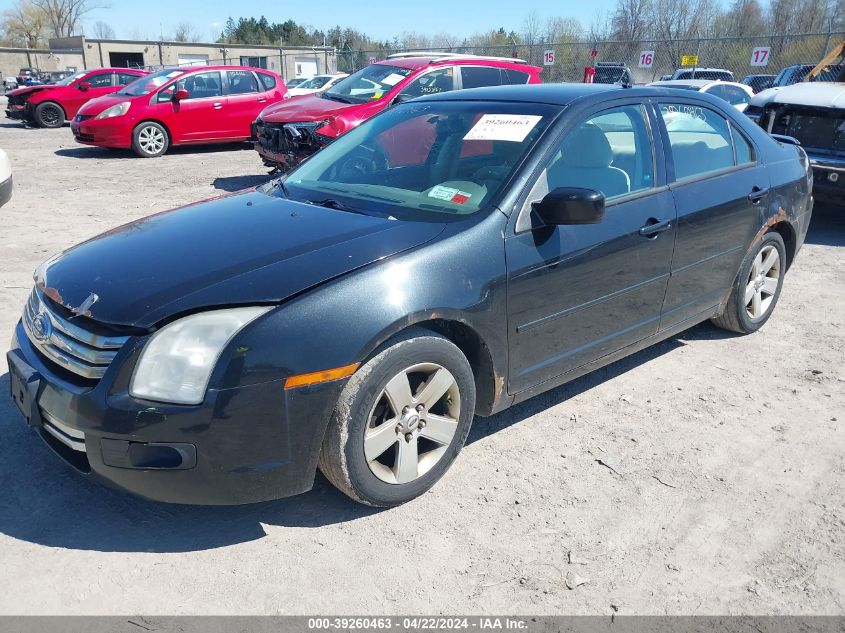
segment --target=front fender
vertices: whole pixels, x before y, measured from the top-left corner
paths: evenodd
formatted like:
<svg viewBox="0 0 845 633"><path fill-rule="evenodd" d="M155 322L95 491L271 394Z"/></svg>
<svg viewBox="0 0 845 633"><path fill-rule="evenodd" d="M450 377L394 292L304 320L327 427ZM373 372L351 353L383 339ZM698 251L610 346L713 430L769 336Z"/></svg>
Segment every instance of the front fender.
<svg viewBox="0 0 845 633"><path fill-rule="evenodd" d="M507 370L506 272L503 234L508 219L495 210L481 221L452 223L438 239L418 248L371 265L316 288L288 302L244 330L231 347L248 351L230 360L239 364L235 371L219 366L214 374L230 378L215 387L226 388L245 383L276 379L363 362L379 347L399 332L418 324L460 324L475 334L489 353L490 368L503 386ZM497 400L505 396L502 389L496 389Z"/></svg>

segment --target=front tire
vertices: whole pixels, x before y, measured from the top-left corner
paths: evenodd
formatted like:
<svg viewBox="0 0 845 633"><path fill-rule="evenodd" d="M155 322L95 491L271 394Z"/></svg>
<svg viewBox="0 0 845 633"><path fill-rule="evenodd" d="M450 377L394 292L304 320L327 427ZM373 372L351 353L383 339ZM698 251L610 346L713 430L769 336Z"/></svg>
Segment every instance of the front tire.
<svg viewBox="0 0 845 633"><path fill-rule="evenodd" d="M47 101L36 106L34 113L34 118L37 125L43 128L52 129L61 127L65 121L65 113L62 107L58 103Z"/></svg>
<svg viewBox="0 0 845 633"><path fill-rule="evenodd" d="M169 146L169 135L166 129L161 125L155 122L149 121L140 124L134 129L132 137L132 146L133 150L138 156L146 158L158 157L164 154L167 150Z"/></svg>
<svg viewBox="0 0 845 633"><path fill-rule="evenodd" d="M775 230L765 234L760 242L749 251L742 263L723 313L711 320L717 327L744 334L755 332L763 326L773 313L781 292L786 265L786 252L782 237Z"/></svg>
<svg viewBox="0 0 845 633"><path fill-rule="evenodd" d="M446 472L463 446L471 426L475 405L475 385L472 370L465 356L450 340L427 330L415 328L392 341L357 370L342 392L326 433L319 458L319 469L338 489L357 501L371 506L390 507L404 503L428 491Z"/></svg>

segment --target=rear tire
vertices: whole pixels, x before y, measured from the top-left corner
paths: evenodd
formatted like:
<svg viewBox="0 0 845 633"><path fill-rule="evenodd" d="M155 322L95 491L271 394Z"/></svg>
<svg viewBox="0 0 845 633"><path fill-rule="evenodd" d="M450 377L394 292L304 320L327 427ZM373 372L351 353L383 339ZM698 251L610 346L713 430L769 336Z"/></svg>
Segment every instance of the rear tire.
<svg viewBox="0 0 845 633"><path fill-rule="evenodd" d="M471 367L462 352L448 339L422 328L413 328L390 342L354 374L342 392L325 435L318 462L320 471L342 492L357 501L371 506L390 507L404 503L426 492L445 474L463 446L471 426L475 405L475 384Z"/></svg>
<svg viewBox="0 0 845 633"><path fill-rule="evenodd" d="M763 326L773 313L781 292L786 265L786 252L782 237L775 230L766 234L745 257L735 280L727 303L722 314L711 319L712 323L723 329L744 334L755 332Z"/></svg>
<svg viewBox="0 0 845 633"><path fill-rule="evenodd" d="M155 122L149 121L140 124L134 129L132 137L132 149L139 157L150 158L162 156L167 151L170 142L167 130L161 125Z"/></svg>
<svg viewBox="0 0 845 633"><path fill-rule="evenodd" d="M34 112L34 117L36 124L40 127L50 129L58 128L64 125L66 119L64 110L60 105L54 102L47 101L37 105Z"/></svg>

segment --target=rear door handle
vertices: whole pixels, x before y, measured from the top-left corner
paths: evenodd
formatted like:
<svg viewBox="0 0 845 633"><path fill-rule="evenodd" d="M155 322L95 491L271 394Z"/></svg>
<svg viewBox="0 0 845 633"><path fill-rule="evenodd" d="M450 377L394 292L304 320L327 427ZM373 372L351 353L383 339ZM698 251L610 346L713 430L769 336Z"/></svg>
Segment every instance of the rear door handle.
<svg viewBox="0 0 845 633"><path fill-rule="evenodd" d="M650 218L644 226L639 229L639 235L648 238L655 238L660 234L672 228L672 219L658 220L654 218Z"/></svg>
<svg viewBox="0 0 845 633"><path fill-rule="evenodd" d="M213 105L214 109L221 109L223 104L220 102L215 102Z"/></svg>
<svg viewBox="0 0 845 633"><path fill-rule="evenodd" d="M265 98L259 98L258 101L260 103L266 103L267 101L267 99Z"/></svg>
<svg viewBox="0 0 845 633"><path fill-rule="evenodd" d="M754 186L748 196L748 200L755 204L759 203L769 192L769 188L761 188L757 186Z"/></svg>

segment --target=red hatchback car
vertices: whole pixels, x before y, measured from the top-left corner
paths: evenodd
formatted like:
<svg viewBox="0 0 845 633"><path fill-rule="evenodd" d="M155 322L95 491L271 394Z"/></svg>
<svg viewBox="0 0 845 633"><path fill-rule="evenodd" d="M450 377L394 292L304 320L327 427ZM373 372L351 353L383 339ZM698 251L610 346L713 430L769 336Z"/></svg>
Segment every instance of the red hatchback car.
<svg viewBox="0 0 845 633"><path fill-rule="evenodd" d="M93 70L85 70L77 72L54 84L32 86L20 88L7 93L8 99L6 114L9 118L20 120L46 128L60 128L66 120L72 120L76 115L78 110L89 100L118 91L122 87L149 73L145 71L126 68L104 68Z"/></svg>
<svg viewBox="0 0 845 633"><path fill-rule="evenodd" d="M347 77L323 93L292 98L265 109L254 123L255 148L267 166L285 172L338 137L392 105L420 96L460 89L513 84L541 84L540 74L543 68L527 65L523 60L469 55L418 53L400 53L366 67Z"/></svg>
<svg viewBox="0 0 845 633"><path fill-rule="evenodd" d="M131 148L141 157L153 157L163 155L171 145L244 141L250 138L250 125L260 111L269 105L282 100L287 90L280 76L268 70L236 66L201 66L163 69L130 84L118 92L89 102L82 108L71 123L71 128L77 141L84 144L114 148Z"/></svg>

